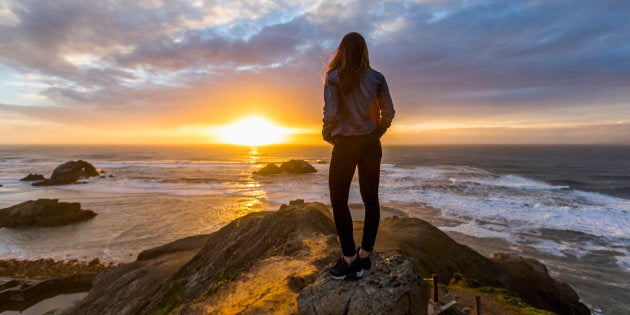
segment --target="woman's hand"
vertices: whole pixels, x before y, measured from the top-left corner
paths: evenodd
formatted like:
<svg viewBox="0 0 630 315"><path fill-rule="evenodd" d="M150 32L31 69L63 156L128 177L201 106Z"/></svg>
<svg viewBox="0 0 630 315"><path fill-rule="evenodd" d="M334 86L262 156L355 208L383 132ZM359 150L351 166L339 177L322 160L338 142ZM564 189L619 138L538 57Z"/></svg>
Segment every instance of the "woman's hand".
<svg viewBox="0 0 630 315"><path fill-rule="evenodd" d="M385 128L379 125L376 130L375 132L376 132L379 138L381 138L385 133L387 129L388 128Z"/></svg>

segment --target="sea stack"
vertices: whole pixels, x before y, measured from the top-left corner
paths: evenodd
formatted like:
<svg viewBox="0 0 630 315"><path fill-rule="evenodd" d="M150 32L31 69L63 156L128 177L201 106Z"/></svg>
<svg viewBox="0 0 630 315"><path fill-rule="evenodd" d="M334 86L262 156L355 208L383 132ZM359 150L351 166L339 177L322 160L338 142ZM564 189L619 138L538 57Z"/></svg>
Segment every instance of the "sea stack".
<svg viewBox="0 0 630 315"><path fill-rule="evenodd" d="M51 178L31 184L34 186L41 186L62 185L75 183L80 179L98 176L99 174L94 166L87 162L82 160L75 161L69 161L56 167L52 174Z"/></svg>
<svg viewBox="0 0 630 315"><path fill-rule="evenodd" d="M264 167L258 170L253 172L253 174L260 175L270 175L283 173L298 174L313 173L318 171L311 165L307 162L303 160L297 160L293 159L286 162L281 163L281 166L279 167L274 163L269 163Z"/></svg>
<svg viewBox="0 0 630 315"><path fill-rule="evenodd" d="M21 179L19 180L22 181L38 181L45 180L45 178L43 175L39 174L34 174L32 173L28 175Z"/></svg>

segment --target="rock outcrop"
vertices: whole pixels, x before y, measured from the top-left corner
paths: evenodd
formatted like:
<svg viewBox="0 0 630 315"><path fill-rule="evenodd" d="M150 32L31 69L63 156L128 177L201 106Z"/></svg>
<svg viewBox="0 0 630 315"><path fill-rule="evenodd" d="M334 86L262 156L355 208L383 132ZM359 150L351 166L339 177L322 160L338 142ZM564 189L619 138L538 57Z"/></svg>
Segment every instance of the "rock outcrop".
<svg viewBox="0 0 630 315"><path fill-rule="evenodd" d="M0 260L0 312L9 311L22 311L44 299L59 295L80 292L87 292L91 287L93 279L97 272L108 268L97 259L88 262L70 261L56 261L51 259L27 260Z"/></svg>
<svg viewBox="0 0 630 315"><path fill-rule="evenodd" d="M268 175L279 174L283 172L281 170L276 164L272 163L268 163L266 166L258 170L253 172L253 174L262 175Z"/></svg>
<svg viewBox="0 0 630 315"><path fill-rule="evenodd" d="M339 281L331 278L326 270L320 273L316 281L301 291L298 298L298 307L300 314L314 315L319 314L427 314L427 308L430 291L429 285L417 275L412 264L401 255L394 255L374 252L372 256L373 268L365 272L365 279L354 281Z"/></svg>
<svg viewBox="0 0 630 315"><path fill-rule="evenodd" d="M318 203L308 203L298 200L281 207L278 211L252 213L235 220L215 233L190 237L143 252L134 263L122 265L97 275L92 289L83 301L72 313L83 314L181 313L188 314L229 313L312 313L353 313L362 304L361 313L414 313L423 314L428 309L426 293L419 278L437 274L445 285L456 274L462 274L485 285L508 288L533 306L562 314L589 314L588 310L570 287L551 278L542 264L529 259L510 256L486 258L467 247L457 243L435 227L420 219L392 217L382 220L375 248L374 263L374 268L358 281L333 281L327 277L327 270L341 254L332 217L327 207Z"/></svg>
<svg viewBox="0 0 630 315"><path fill-rule="evenodd" d="M264 167L258 170L253 172L253 174L260 175L270 175L283 173L298 174L313 173L318 171L311 165L307 162L303 160L289 160L289 161L281 163L281 166L279 167L274 163L269 163Z"/></svg>
<svg viewBox="0 0 630 315"><path fill-rule="evenodd" d="M22 181L38 181L45 180L45 178L43 175L39 174L32 174L32 173L28 175L21 179L19 180Z"/></svg>
<svg viewBox="0 0 630 315"><path fill-rule="evenodd" d="M297 294L302 288L315 280L315 274L341 253L336 249L336 235L329 211L324 205L295 202L291 205L285 205L278 211L252 213L235 220L215 233L187 238L141 253L137 261L114 268L96 276L92 290L74 312L80 314L94 314L168 313L175 310L188 314L227 313L247 312L251 314L276 312L281 313L297 313Z"/></svg>
<svg viewBox="0 0 630 315"><path fill-rule="evenodd" d="M317 172L315 168L310 164L307 162L303 160L290 160L281 164L280 169L281 171L293 174L297 174L312 173Z"/></svg>
<svg viewBox="0 0 630 315"><path fill-rule="evenodd" d="M52 174L50 179L46 179L32 184L34 186L41 186L62 185L76 183L80 179L98 176L99 174L94 166L87 162L82 160L78 160L76 161L69 161L56 167Z"/></svg>
<svg viewBox="0 0 630 315"><path fill-rule="evenodd" d="M492 259L484 257L470 248L456 242L443 232L427 222L416 218L402 218L392 217L381 221L375 249L382 251L396 251L409 258L421 275L427 276L435 273L443 284L447 285L457 272L486 286L505 288L515 293L529 304L535 307L561 314L590 314L589 309L579 301L578 295L571 287L550 277L545 266L534 259L504 254L497 255Z"/></svg>
<svg viewBox="0 0 630 315"><path fill-rule="evenodd" d="M21 311L45 299L58 295L88 291L91 287L93 279L96 273L85 273L65 276L42 280L26 279L4 279L0 278L0 312L11 310L17 311Z"/></svg>
<svg viewBox="0 0 630 315"><path fill-rule="evenodd" d="M545 265L534 259L511 254L500 253L495 255L491 260L499 265L503 270L503 277L498 279L501 287L513 292L517 292L522 299L533 305L538 305L542 308L550 310L560 314L589 314L590 312L586 306L579 302L579 297L575 291L567 284L556 280L551 277ZM535 290L531 287L535 283Z"/></svg>
<svg viewBox="0 0 630 315"><path fill-rule="evenodd" d="M80 203L75 203L59 202L58 199L39 199L24 202L4 209L0 209L0 227L33 227L56 226L74 223L89 219L97 215L93 211L81 209Z"/></svg>

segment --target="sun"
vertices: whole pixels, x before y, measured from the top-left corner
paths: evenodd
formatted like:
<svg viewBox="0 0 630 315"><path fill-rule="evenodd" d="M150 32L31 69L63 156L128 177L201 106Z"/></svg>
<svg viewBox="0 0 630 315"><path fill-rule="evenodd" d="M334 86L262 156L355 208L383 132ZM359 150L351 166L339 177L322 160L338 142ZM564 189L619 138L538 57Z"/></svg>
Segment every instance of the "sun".
<svg viewBox="0 0 630 315"><path fill-rule="evenodd" d="M226 126L217 128L213 133L220 143L230 144L252 146L257 146L282 143L286 142L289 134L289 129L277 125L263 117L257 116L250 116Z"/></svg>

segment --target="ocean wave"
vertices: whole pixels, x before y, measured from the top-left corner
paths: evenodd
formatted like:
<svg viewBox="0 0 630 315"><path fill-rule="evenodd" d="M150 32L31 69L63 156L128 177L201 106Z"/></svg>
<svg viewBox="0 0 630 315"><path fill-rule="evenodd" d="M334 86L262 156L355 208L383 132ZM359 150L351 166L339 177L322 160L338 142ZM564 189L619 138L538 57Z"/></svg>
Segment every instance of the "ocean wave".
<svg viewBox="0 0 630 315"><path fill-rule="evenodd" d="M422 203L439 210L442 216L460 223L459 225L441 227L447 231L454 231L475 237L498 238L513 244L523 244L531 241L530 246L555 255L585 255L599 250L606 244L619 247L611 256L623 263L630 255L628 235L630 235L630 201L625 199L599 193L571 189L566 185L557 185L516 175L500 175L469 167L450 167L391 168L382 175L381 201L399 204L413 204ZM605 241L598 248L585 240L568 241L559 237L539 238L532 242L532 235L540 234L540 230L575 231L586 234L589 241L600 239ZM409 214L415 215L412 206Z"/></svg>
<svg viewBox="0 0 630 315"><path fill-rule="evenodd" d="M499 176L495 178L483 179L465 179L449 178L449 180L455 184L460 183L471 183L489 186L493 186L505 188L515 189L538 190L563 189L568 189L570 186L562 185L551 185L545 182L534 180L512 175L506 175L504 176Z"/></svg>
<svg viewBox="0 0 630 315"><path fill-rule="evenodd" d="M184 184L188 183L195 184L209 183L221 181L223 180L219 178L207 177L181 177L183 178L168 179L164 179L159 182L164 183L184 183Z"/></svg>
<svg viewBox="0 0 630 315"><path fill-rule="evenodd" d="M388 163L382 165L380 195L382 204L408 205L410 215L421 215L413 210L415 205L422 204L439 210L440 215L461 224L444 229L479 237L501 238L513 244L521 242L529 235L534 235L543 229L580 231L594 238L606 238L613 244L623 244L630 233L630 201L600 193L571 189L567 183L559 185L517 175L496 174L483 169L467 166L417 166ZM329 203L327 179L329 164L313 164L318 173L302 175L283 174L269 177L255 177L250 174L260 165L244 162L147 161L134 161L96 163L98 167L106 170L107 174L114 174L113 178L93 178L86 180L89 184L60 186L56 189L85 193L99 193L115 195L160 194L182 197L219 197L226 196L256 200L270 204L278 204L297 199ZM542 250L558 254L567 253L561 242L555 239L546 244L541 240L537 246ZM356 176L350 191L350 203L361 204L361 199ZM20 190L36 191L29 183L11 182L11 191Z"/></svg>

